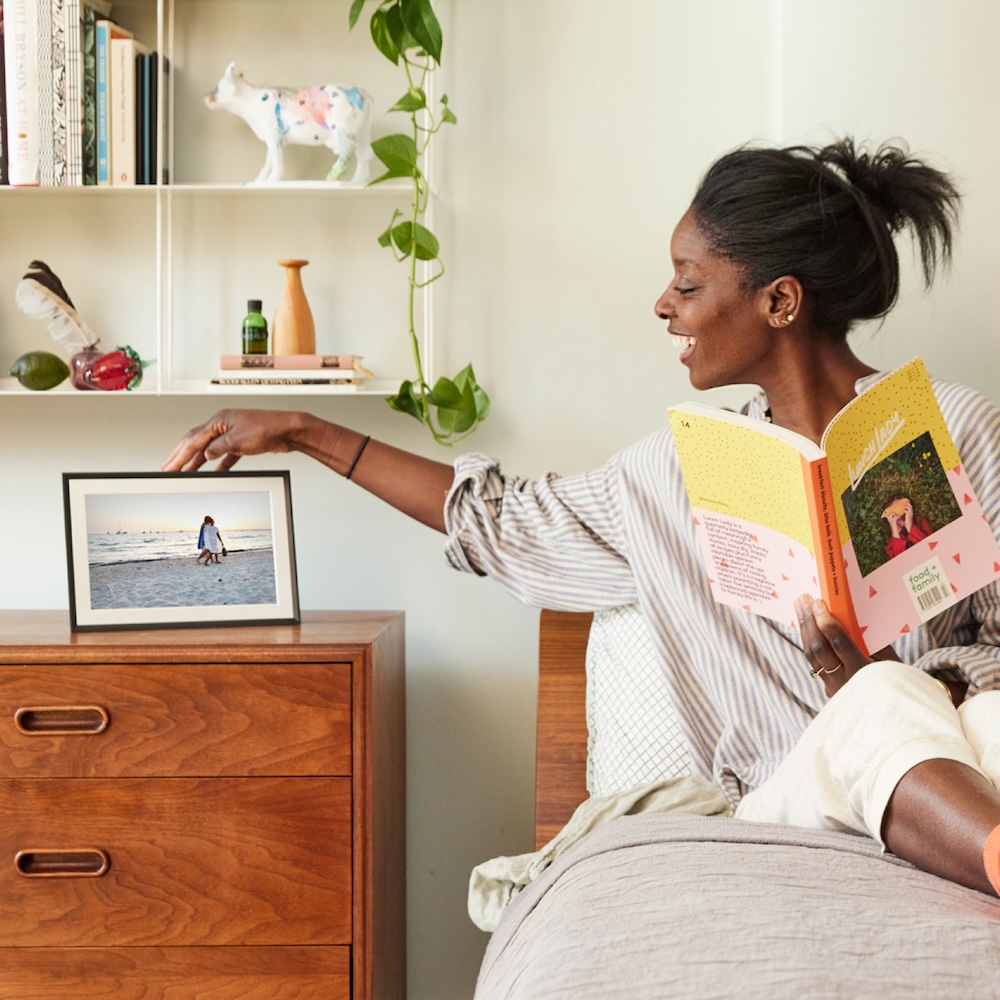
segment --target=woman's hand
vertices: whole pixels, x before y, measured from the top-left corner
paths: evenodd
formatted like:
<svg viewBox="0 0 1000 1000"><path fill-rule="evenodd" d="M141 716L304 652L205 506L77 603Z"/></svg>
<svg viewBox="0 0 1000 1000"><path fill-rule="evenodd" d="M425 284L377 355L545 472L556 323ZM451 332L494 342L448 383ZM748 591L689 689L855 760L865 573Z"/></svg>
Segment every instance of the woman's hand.
<svg viewBox="0 0 1000 1000"><path fill-rule="evenodd" d="M890 646L871 657L862 652L831 613L823 601L814 599L808 595L802 595L795 602L803 648L812 669L813 676L820 676L829 698L862 668L876 659L898 659Z"/></svg>
<svg viewBox="0 0 1000 1000"><path fill-rule="evenodd" d="M243 455L292 451L291 436L300 423L303 415L288 411L227 409L218 412L202 425L191 429L177 445L162 467L163 471L195 471L209 461L219 460L218 470L229 470Z"/></svg>

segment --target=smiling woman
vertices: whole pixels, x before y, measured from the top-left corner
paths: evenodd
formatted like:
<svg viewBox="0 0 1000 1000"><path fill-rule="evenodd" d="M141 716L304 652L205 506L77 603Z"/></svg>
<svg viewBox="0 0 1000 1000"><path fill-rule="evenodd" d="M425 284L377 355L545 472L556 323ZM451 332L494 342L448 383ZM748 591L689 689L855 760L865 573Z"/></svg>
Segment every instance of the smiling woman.
<svg viewBox="0 0 1000 1000"><path fill-rule="evenodd" d="M300 450L448 537L447 556L456 569L494 578L527 604L584 611L638 603L643 609L691 747L694 774L715 779L742 818L839 829L865 834L931 872L1000 895L1000 774L988 760L992 750L966 738L960 713L934 676L940 673L990 715L993 733L1000 733L1000 583L994 583L872 657L863 654L824 605L807 596L799 602L797 630L713 602L670 429L652 434L593 472L568 478L549 473L535 482L502 474L498 463L482 455L462 455L453 467L412 455L305 413L225 410L188 432L165 463L167 470L196 470L211 459L228 469L244 455ZM927 282L950 255L958 195L949 177L895 145L868 151L846 140L821 148L740 148L712 165L672 237L675 276L655 308L684 346L681 357L696 388L751 382L762 389L743 411L818 440L834 414L879 377L847 344L846 333L857 320L883 316L897 300L900 270L893 239L905 227L915 233ZM1000 536L1000 411L969 389L937 383L934 391L994 535ZM850 698L828 699L850 682ZM841 734L853 725L865 731L845 740ZM873 658L901 661L872 668Z"/></svg>

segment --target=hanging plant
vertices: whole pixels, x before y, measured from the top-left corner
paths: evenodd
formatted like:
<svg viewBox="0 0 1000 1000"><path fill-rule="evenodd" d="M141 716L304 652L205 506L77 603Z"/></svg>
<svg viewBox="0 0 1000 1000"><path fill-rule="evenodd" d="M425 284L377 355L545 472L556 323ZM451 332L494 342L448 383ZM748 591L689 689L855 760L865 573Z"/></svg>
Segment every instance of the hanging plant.
<svg viewBox="0 0 1000 1000"><path fill-rule="evenodd" d="M412 201L408 213L395 209L388 226L378 239L380 245L391 250L398 261L407 265L408 285L407 311L408 329L416 371L415 378L403 381L397 393L387 401L393 409L410 415L426 425L437 442L450 445L471 434L490 411L489 397L476 381L471 363L452 378L439 377L431 387L426 380L415 325L416 296L445 273L437 238L421 221L427 209L429 186L420 164L432 139L444 125L457 123L445 94L435 109L428 104L426 89L429 74L440 64L443 32L429 0L373 0L378 5L371 18L371 36L378 50L395 65L402 65L406 75L407 91L388 111L409 116L409 132L388 135L372 142L373 151L386 169L371 185L402 177L412 182ZM354 28L365 4L371 0L352 0L349 17L350 28ZM418 277L418 262L428 263L430 276Z"/></svg>

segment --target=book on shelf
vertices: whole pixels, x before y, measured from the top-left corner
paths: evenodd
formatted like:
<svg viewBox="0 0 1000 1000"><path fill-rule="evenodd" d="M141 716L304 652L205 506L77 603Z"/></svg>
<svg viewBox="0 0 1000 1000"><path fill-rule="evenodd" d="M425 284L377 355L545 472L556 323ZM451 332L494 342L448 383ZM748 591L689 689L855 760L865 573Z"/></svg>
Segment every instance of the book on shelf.
<svg viewBox="0 0 1000 1000"><path fill-rule="evenodd" d="M135 135L136 183L142 185L155 184L155 147L157 92L156 79L156 54L152 52L142 52L137 55L136 74L137 104L137 118Z"/></svg>
<svg viewBox="0 0 1000 1000"><path fill-rule="evenodd" d="M39 5L33 0L4 0L4 49L6 108L6 130L9 183L13 186L37 186L40 182L41 160L41 139L39 115L39 69L37 56L39 31Z"/></svg>
<svg viewBox="0 0 1000 1000"><path fill-rule="evenodd" d="M364 379L350 379L332 376L324 376L319 372L314 371L307 377L299 376L289 373L275 373L271 375L242 375L230 370L226 375L211 379L211 385L237 388L307 386L323 386L348 392L355 391L364 383Z"/></svg>
<svg viewBox="0 0 1000 1000"><path fill-rule="evenodd" d="M4 47L3 0L0 0L0 186L9 184L7 157L6 121L7 117L6 106L5 66Z"/></svg>
<svg viewBox="0 0 1000 1000"><path fill-rule="evenodd" d="M836 414L818 446L808 438L758 419L694 403L672 407L668 412L694 520L694 527L715 600L797 627L794 600L804 592L822 598L861 649L870 654L1000 577L1000 550L949 433L922 360L917 357L875 383Z"/></svg>
<svg viewBox="0 0 1000 1000"><path fill-rule="evenodd" d="M287 354L283 355L261 354L223 354L220 358L220 366L223 370L260 369L286 370L293 369L311 370L322 369L354 369L371 378L371 373L362 367L363 356L347 354L315 354Z"/></svg>
<svg viewBox="0 0 1000 1000"><path fill-rule="evenodd" d="M55 127L55 95L53 87L54 57L54 29L53 4L48 0L34 0L37 22L36 51L36 68L38 83L37 108L39 135L39 183L43 186L54 186L56 182Z"/></svg>
<svg viewBox="0 0 1000 1000"><path fill-rule="evenodd" d="M132 38L132 33L109 19L101 17L96 20L95 39L96 81L96 121L97 185L112 185L113 179L111 132L112 96L112 78L114 71L111 49L111 41L116 38Z"/></svg>
<svg viewBox="0 0 1000 1000"><path fill-rule="evenodd" d="M137 137L139 133L137 89L139 81L137 66L140 55L148 54L150 50L132 37L113 37L110 42L111 69L109 73L110 135L110 169L112 184L122 186L134 185L138 182L137 169Z"/></svg>
<svg viewBox="0 0 1000 1000"><path fill-rule="evenodd" d="M273 381L277 379L317 379L329 382L348 382L360 384L367 380L366 374L353 369L239 369L222 368L217 373L216 377L221 379L232 378Z"/></svg>
<svg viewBox="0 0 1000 1000"><path fill-rule="evenodd" d="M85 182L85 151L87 106L89 99L91 137L96 126L94 119L96 95L96 64L94 60L94 26L98 16L110 17L111 4L105 0L53 0L53 3L62 3L65 40L65 152L66 162L65 183L70 186L79 186ZM92 146L94 159L91 184L96 180L96 150Z"/></svg>

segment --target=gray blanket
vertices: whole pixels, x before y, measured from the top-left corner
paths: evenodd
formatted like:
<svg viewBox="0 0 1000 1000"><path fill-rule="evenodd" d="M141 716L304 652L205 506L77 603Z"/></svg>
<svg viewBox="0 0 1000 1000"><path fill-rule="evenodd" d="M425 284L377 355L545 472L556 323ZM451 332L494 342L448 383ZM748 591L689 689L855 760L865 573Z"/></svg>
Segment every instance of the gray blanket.
<svg viewBox="0 0 1000 1000"><path fill-rule="evenodd" d="M890 1000L1000 998L1000 901L929 875L881 851L871 839L845 834L695 816L647 815L620 819L588 835L513 899L489 944L480 973L475 1000L583 998L665 998L767 1000L801 997Z"/></svg>

